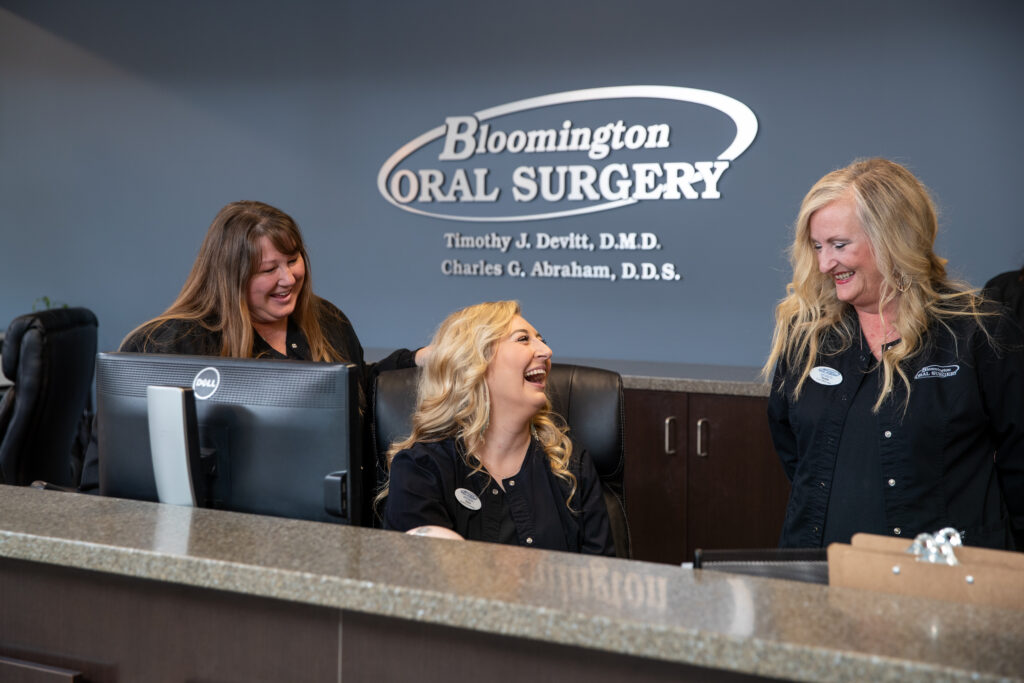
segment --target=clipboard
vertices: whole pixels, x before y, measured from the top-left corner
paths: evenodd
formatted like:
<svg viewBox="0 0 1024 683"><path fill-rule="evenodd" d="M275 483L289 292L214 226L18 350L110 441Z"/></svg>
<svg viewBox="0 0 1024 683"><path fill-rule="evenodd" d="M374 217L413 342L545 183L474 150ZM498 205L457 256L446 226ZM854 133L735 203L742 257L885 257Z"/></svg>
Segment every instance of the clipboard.
<svg viewBox="0 0 1024 683"><path fill-rule="evenodd" d="M850 544L832 543L827 550L830 586L840 586L965 603L1024 610L1024 554L1007 551L960 546L958 534L952 547L944 549L942 558L915 554L907 540L877 535L858 533L853 536ZM955 555L955 565L945 561L947 551Z"/></svg>

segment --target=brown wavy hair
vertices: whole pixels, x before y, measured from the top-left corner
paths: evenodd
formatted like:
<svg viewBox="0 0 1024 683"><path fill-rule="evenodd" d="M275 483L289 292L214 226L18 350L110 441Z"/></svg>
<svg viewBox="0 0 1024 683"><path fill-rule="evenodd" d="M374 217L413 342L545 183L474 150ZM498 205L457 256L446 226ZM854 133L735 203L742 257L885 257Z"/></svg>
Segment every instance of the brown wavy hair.
<svg viewBox="0 0 1024 683"><path fill-rule="evenodd" d="M789 252L793 273L785 298L778 304L771 353L761 372L766 378L780 359L799 374L792 394L798 396L828 336L839 342L826 350L833 355L850 348L857 340L858 328L850 314L852 307L838 299L832 279L819 271L817 255L810 236L810 219L816 211L837 200L852 196L858 216L883 279L878 300L879 312L895 301L895 319L890 321L902 341L882 353L883 382L873 409L876 413L895 386L896 377L905 385L909 402L910 380L906 371L907 363L925 348L930 324L944 324L954 317L973 317L987 334L982 318L990 314L980 308L983 301L977 290L946 275L946 260L933 252L938 229L937 212L928 190L910 171L901 165L879 157L858 161L824 176L812 187L803 200L795 226L795 236Z"/></svg>
<svg viewBox="0 0 1024 683"><path fill-rule="evenodd" d="M410 448L417 442L436 442L451 438L457 439L461 445L463 456L474 472L483 470L483 465L477 454L483 446L490 415L490 399L486 382L487 371L499 341L507 335L513 319L522 313L517 301L500 301L476 304L452 313L440 325L432 341L432 351L422 372L418 386L416 408L412 421L412 433L406 438L393 443L387 452L387 468L399 451ZM549 399L530 421L531 430L543 448L553 474L569 484L570 494L566 502L567 507L576 492L577 480L569 470L572 447L564 420L551 410L551 403ZM378 503L388 495L388 482L374 500Z"/></svg>
<svg viewBox="0 0 1024 683"><path fill-rule="evenodd" d="M164 312L133 330L125 339L141 334L148 340L161 324L170 320L188 320L222 336L221 356L247 358L253 355L254 332L247 301L248 286L262 259L261 241L265 236L283 255L300 255L305 266L305 274L291 318L303 332L309 344L313 360L339 362L346 361L328 340L323 330L323 317L328 312L312 291L310 262L298 225L289 215L274 207L258 201L237 201L227 205L219 211L209 228L190 273L176 299Z"/></svg>

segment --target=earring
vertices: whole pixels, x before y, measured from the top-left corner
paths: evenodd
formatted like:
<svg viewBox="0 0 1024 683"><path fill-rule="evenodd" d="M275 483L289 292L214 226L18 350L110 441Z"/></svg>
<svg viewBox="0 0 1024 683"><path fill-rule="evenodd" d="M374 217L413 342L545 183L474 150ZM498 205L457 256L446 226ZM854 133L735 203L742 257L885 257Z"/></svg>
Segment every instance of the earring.
<svg viewBox="0 0 1024 683"><path fill-rule="evenodd" d="M907 291L910 287L912 283L912 279L908 275L904 273L899 273L897 280L896 287L899 292L903 293Z"/></svg>
<svg viewBox="0 0 1024 683"><path fill-rule="evenodd" d="M490 401L489 390L485 382L483 386L484 399L483 403L485 415L484 416L484 424L481 433L482 434L486 432L489 426L490 406Z"/></svg>

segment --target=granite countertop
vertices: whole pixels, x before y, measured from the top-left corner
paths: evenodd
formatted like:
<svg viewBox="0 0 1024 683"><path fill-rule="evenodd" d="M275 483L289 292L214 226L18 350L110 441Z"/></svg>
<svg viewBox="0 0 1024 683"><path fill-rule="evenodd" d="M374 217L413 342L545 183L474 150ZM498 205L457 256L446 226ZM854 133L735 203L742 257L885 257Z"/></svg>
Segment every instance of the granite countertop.
<svg viewBox="0 0 1024 683"><path fill-rule="evenodd" d="M747 396L769 396L769 385L760 379L760 368L747 367L664 362L558 358L557 362L571 363L613 370L622 376L624 389L634 389Z"/></svg>
<svg viewBox="0 0 1024 683"><path fill-rule="evenodd" d="M673 566L403 535L393 532L5 486L0 486L0 557L4 557L298 602L753 674L807 681L973 681L1024 680L1024 616L1022 612L886 595L793 582L685 569Z"/></svg>
<svg viewBox="0 0 1024 683"><path fill-rule="evenodd" d="M624 389L632 389L763 397L769 395L769 385L760 378L760 368L741 366L710 365L702 364L563 357L557 356L554 362L583 365L616 371L622 376ZM365 349L366 361L377 361L387 356L390 351L376 348Z"/></svg>

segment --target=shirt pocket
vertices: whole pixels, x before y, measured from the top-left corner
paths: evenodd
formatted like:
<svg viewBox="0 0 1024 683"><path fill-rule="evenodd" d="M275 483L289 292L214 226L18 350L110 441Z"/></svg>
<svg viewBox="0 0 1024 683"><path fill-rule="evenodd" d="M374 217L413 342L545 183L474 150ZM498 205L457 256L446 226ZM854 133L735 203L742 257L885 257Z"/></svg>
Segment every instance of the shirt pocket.
<svg viewBox="0 0 1024 683"><path fill-rule="evenodd" d="M805 383L799 397L795 401L791 395L787 396L790 426L799 444L812 443L816 431L825 425L831 410L835 409L836 403L841 401L843 392L852 390L842 384L831 386L822 386L809 379ZM802 453L804 448L799 449Z"/></svg>

